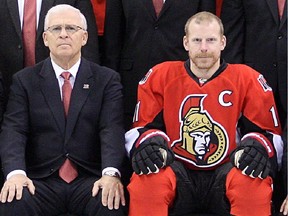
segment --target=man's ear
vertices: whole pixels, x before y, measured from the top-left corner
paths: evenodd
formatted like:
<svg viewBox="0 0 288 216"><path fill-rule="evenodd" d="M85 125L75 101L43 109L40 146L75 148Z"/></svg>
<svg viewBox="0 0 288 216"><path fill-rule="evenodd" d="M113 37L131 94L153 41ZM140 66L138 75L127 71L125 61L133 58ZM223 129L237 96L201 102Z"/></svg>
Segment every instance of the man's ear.
<svg viewBox="0 0 288 216"><path fill-rule="evenodd" d="M82 38L82 46L85 46L88 40L88 33L89 32L85 31Z"/></svg>
<svg viewBox="0 0 288 216"><path fill-rule="evenodd" d="M188 40L187 36L184 36L183 39L183 45L186 51L189 51L188 46Z"/></svg>
<svg viewBox="0 0 288 216"><path fill-rule="evenodd" d="M48 47L48 42L46 32L44 31L42 35L43 41L45 46Z"/></svg>
<svg viewBox="0 0 288 216"><path fill-rule="evenodd" d="M221 51L223 51L225 49L226 45L226 38L223 34L221 41Z"/></svg>

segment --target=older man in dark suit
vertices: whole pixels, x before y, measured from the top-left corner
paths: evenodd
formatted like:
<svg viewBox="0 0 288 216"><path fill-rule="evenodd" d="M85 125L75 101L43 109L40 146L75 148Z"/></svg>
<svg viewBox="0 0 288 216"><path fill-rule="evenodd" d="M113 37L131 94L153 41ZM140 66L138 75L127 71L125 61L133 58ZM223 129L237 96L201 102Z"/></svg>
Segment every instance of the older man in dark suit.
<svg viewBox="0 0 288 216"><path fill-rule="evenodd" d="M56 215L68 212L79 215L124 215L123 210L125 203L123 186L120 180L122 163L125 157L121 86L119 75L110 69L100 66L81 57L81 49L87 42L88 37L86 20L79 10L69 5L57 5L48 11L45 22L43 37L45 46L50 48L50 57L32 67L25 68L14 75L8 104L0 137L0 150L4 172L7 179L1 191L0 215L32 215Z"/></svg>
<svg viewBox="0 0 288 216"><path fill-rule="evenodd" d="M6 102L12 79L12 75L25 67L24 60L24 44L22 31L23 27L24 11L24 0L0 0L0 22L7 24L0 27L0 70L2 71L5 88ZM97 27L96 25L92 7L90 0L35 0L37 4L37 9L35 12L37 20L37 26L35 48L35 59L36 63L43 60L49 56L49 49L43 44L42 35L44 28L44 18L50 8L58 4L68 4L79 9L85 16L89 27L89 38L87 44L82 51L82 56L93 62L99 63L98 40L97 31Z"/></svg>

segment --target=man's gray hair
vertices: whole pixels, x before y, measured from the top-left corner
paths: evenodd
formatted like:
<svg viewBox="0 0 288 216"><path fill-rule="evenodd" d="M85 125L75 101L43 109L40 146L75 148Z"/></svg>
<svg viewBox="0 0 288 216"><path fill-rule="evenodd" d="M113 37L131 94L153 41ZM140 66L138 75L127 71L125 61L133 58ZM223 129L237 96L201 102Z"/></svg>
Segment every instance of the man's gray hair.
<svg viewBox="0 0 288 216"><path fill-rule="evenodd" d="M87 22L85 17L81 12L80 10L70 5L66 4L59 4L49 9L46 15L44 23L44 30L46 31L49 26L48 27L48 22L51 14L55 13L56 12L64 12L68 10L73 10L79 14L79 18L81 19L82 25L81 27L85 30L87 30Z"/></svg>

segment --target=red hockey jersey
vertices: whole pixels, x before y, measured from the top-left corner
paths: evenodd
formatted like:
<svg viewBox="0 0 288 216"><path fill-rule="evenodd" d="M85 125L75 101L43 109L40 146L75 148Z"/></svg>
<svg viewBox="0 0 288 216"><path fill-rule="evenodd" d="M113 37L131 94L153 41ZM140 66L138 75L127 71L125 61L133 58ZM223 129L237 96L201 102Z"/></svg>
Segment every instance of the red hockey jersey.
<svg viewBox="0 0 288 216"><path fill-rule="evenodd" d="M132 149L132 143L135 144L141 135L137 129L142 128L161 130L165 132L170 139L170 143L177 159L182 161L191 169L214 169L229 159L229 154L236 147L237 143L245 134L238 137L237 129L240 116L244 115L247 120L255 126L271 136L270 140L261 133L251 130L246 135L259 139L266 149L270 157L273 156L275 148L281 152L282 145L281 140L279 135L281 130L275 105L272 90L262 75L246 65L236 64L225 64L222 70L217 72L214 76L202 84L196 78L189 69L188 62L173 61L160 64L151 69L139 83L138 92L138 102L135 109L133 129L127 133L127 150ZM270 143L273 139L276 147Z"/></svg>

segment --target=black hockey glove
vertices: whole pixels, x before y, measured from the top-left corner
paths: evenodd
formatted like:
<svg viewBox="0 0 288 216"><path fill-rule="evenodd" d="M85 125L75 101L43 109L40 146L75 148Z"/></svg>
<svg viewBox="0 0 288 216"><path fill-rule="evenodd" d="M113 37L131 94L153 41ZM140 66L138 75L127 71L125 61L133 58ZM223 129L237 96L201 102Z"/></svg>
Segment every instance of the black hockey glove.
<svg viewBox="0 0 288 216"><path fill-rule="evenodd" d="M269 174L271 167L269 160L268 154L265 148L257 140L248 138L243 141L238 148L237 148L231 153L230 158L232 163L241 170L243 174L248 175L253 178L259 177L260 178L265 179Z"/></svg>
<svg viewBox="0 0 288 216"><path fill-rule="evenodd" d="M142 174L146 174L155 173L159 172L159 169L170 164L174 161L174 155L173 151L169 148L168 149L168 145L166 141L162 136L158 135L159 136L154 136L144 141L134 152L132 158L132 167L135 173L139 175Z"/></svg>

